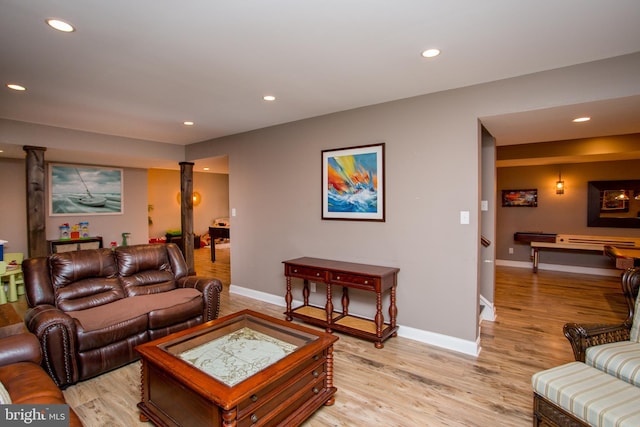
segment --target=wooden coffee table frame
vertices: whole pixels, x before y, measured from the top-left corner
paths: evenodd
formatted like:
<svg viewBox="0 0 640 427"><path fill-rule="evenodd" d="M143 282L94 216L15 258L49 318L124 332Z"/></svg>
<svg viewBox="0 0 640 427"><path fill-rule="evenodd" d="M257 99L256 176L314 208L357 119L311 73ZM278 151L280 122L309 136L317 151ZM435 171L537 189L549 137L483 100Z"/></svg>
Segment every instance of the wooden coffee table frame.
<svg viewBox="0 0 640 427"><path fill-rule="evenodd" d="M294 426L300 424L321 406L333 404L336 389L333 385L333 344L338 338L330 334L288 322L248 310L239 312L136 347L141 356L141 385L142 399L138 406L141 412L140 419L144 421L152 420L157 426L262 426L267 425ZM247 326L280 340L297 345L297 349L271 365L233 386L227 385L173 354L186 346L207 342L239 329Z"/></svg>

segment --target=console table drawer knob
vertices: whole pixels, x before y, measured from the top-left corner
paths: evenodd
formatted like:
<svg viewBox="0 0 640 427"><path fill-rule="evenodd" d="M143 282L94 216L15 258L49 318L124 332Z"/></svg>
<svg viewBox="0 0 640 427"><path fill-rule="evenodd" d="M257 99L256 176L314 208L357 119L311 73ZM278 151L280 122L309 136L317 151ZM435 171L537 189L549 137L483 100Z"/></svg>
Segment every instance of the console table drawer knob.
<svg viewBox="0 0 640 427"><path fill-rule="evenodd" d="M258 416L256 414L252 414L250 418L252 422L252 423L256 423L258 420Z"/></svg>
<svg viewBox="0 0 640 427"><path fill-rule="evenodd" d="M318 371L313 371L313 376L314 378L318 378L319 376L319 375Z"/></svg>
<svg viewBox="0 0 640 427"><path fill-rule="evenodd" d="M293 270L294 273L298 273L298 270L296 269Z"/></svg>
<svg viewBox="0 0 640 427"><path fill-rule="evenodd" d="M250 397L250 398L252 402L256 402L258 400L258 396L255 394Z"/></svg>
<svg viewBox="0 0 640 427"><path fill-rule="evenodd" d="M315 361L319 360L319 355L314 355L313 358L314 362Z"/></svg>
<svg viewBox="0 0 640 427"><path fill-rule="evenodd" d="M365 279L364 284L368 284L369 283L367 279L366 281Z"/></svg>
<svg viewBox="0 0 640 427"><path fill-rule="evenodd" d="M316 387L313 388L313 393L316 394L318 394L320 390Z"/></svg>
<svg viewBox="0 0 640 427"><path fill-rule="evenodd" d="M319 277L320 275L320 273L316 273L316 276Z"/></svg>

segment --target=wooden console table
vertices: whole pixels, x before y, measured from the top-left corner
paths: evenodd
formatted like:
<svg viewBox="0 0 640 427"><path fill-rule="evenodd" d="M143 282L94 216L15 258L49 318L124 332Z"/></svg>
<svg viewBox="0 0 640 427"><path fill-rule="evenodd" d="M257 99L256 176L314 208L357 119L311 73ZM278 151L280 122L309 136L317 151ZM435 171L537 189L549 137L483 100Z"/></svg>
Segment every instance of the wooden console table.
<svg viewBox="0 0 640 427"><path fill-rule="evenodd" d="M48 240L49 254L89 249L97 249L103 247L103 241L101 235L96 237L92 237L73 239L66 239Z"/></svg>
<svg viewBox="0 0 640 427"><path fill-rule="evenodd" d="M382 348L384 339L397 335L398 327L396 323L397 313L396 299L397 277L399 268L360 264L306 257L283 261L286 280L286 320L290 321L295 318L314 325L325 327L328 333L335 330L373 341L376 348ZM373 321L349 313L349 288L358 289L374 293L376 298L376 313ZM309 281L326 284L326 307L317 307L309 304ZM292 278L303 278L303 305L292 309ZM333 311L332 286L342 286L341 311ZM388 290L390 294L389 312L389 321L385 323L382 307L382 296Z"/></svg>

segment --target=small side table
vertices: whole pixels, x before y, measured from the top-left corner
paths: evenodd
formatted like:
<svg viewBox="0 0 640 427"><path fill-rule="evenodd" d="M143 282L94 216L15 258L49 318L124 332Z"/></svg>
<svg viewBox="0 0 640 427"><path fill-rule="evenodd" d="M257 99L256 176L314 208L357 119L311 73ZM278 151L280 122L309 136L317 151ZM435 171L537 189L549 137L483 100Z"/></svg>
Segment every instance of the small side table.
<svg viewBox="0 0 640 427"><path fill-rule="evenodd" d="M24 321L16 312L12 304L4 303L6 304L0 304L0 338L6 337L24 332Z"/></svg>

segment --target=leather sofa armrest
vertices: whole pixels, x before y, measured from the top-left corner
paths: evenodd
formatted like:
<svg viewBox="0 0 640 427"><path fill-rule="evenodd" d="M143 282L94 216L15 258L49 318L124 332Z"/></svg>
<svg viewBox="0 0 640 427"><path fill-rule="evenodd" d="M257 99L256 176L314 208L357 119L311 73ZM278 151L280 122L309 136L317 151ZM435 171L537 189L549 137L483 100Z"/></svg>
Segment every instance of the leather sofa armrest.
<svg viewBox="0 0 640 427"><path fill-rule="evenodd" d="M621 324L584 324L568 323L564 325L563 330L565 336L569 341L573 350L575 361L585 362L586 352L588 347L604 344L622 341L628 341L630 336L630 325L626 322Z"/></svg>
<svg viewBox="0 0 640 427"><path fill-rule="evenodd" d="M0 366L4 366L20 362L32 362L39 365L42 360L42 355L39 341L36 336L30 333L21 333L19 334L13 335L0 339Z"/></svg>
<svg viewBox="0 0 640 427"><path fill-rule="evenodd" d="M177 280L177 286L183 288L194 288L202 292L204 300L204 322L209 321L217 318L219 314L220 300L220 295L222 291L222 284L219 279L199 276L186 276Z"/></svg>
<svg viewBox="0 0 640 427"><path fill-rule="evenodd" d="M75 358L78 352L76 343L77 329L74 319L54 306L50 305L39 305L27 311L25 318L25 323L29 331L38 338L43 358L42 365L54 381L58 387L62 388L75 383L79 380L78 364Z"/></svg>

